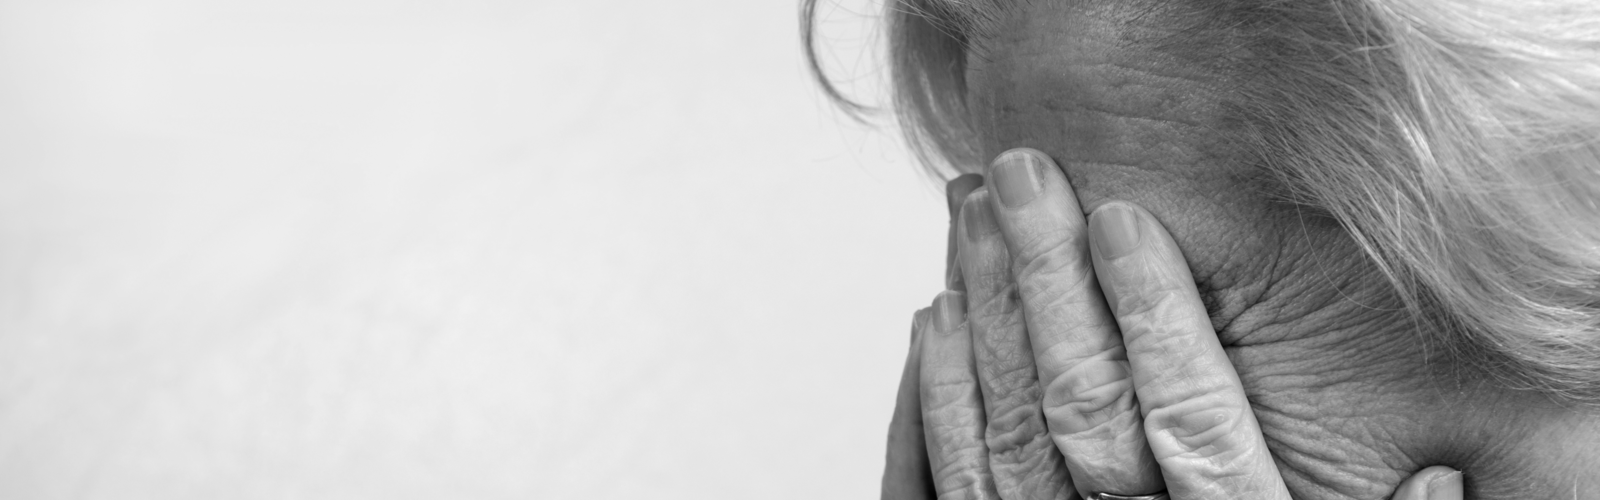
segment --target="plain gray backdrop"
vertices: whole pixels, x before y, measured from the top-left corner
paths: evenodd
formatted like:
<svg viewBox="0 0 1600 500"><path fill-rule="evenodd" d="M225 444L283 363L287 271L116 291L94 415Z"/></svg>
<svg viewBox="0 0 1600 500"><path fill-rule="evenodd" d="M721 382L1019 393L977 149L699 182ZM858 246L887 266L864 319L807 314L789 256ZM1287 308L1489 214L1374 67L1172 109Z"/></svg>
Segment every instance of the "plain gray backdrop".
<svg viewBox="0 0 1600 500"><path fill-rule="evenodd" d="M424 498L640 499L865 498L876 497L887 422L914 312L940 289L946 221L943 202L890 130L853 125L822 100L804 72L793 1L244 0L0 1L0 499ZM825 59L868 101L881 96L881 76L872 57L876 2L823 2L831 44Z"/></svg>

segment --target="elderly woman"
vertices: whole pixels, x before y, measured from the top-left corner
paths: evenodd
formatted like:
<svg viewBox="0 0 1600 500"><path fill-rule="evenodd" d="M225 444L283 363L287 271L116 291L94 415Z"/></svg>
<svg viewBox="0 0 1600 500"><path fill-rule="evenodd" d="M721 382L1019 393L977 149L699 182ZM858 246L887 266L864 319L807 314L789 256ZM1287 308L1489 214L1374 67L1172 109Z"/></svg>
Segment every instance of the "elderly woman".
<svg viewBox="0 0 1600 500"><path fill-rule="evenodd" d="M1234 498L1461 498L1600 498L1600 251L1600 4L1589 0L897 0L887 6L896 109L909 138L941 175L968 173L949 184L955 223L950 289L919 315L891 440L885 494L950 498L1162 497L1190 500Z"/></svg>

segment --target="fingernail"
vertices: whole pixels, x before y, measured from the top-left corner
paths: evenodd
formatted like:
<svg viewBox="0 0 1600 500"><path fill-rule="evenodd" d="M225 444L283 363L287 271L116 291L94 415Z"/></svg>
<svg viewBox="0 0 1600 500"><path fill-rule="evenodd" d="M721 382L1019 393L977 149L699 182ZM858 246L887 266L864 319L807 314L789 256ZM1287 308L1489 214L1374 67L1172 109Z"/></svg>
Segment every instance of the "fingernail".
<svg viewBox="0 0 1600 500"><path fill-rule="evenodd" d="M984 178L976 174L964 174L948 182L946 186L946 192L949 214L952 219L958 216L962 203L968 194L984 184Z"/></svg>
<svg viewBox="0 0 1600 500"><path fill-rule="evenodd" d="M1043 163L1032 153L1020 150L1012 150L1003 154L995 160L991 173L1001 202L1008 208L1016 208L1026 204L1034 199L1042 189L1042 176L1039 170Z"/></svg>
<svg viewBox="0 0 1600 500"><path fill-rule="evenodd" d="M945 291L938 296L935 302L934 320L937 331L948 334L953 332L964 320L966 306L964 294L959 292Z"/></svg>
<svg viewBox="0 0 1600 500"><path fill-rule="evenodd" d="M1130 254L1140 246L1140 230L1138 216L1128 207L1118 204L1107 205L1093 213L1090 222L1092 236L1103 260L1112 260Z"/></svg>
<svg viewBox="0 0 1600 500"><path fill-rule="evenodd" d="M1427 488L1427 500L1460 500L1464 498L1464 480L1461 472L1457 471L1452 472L1438 476L1429 481Z"/></svg>
<svg viewBox="0 0 1600 500"><path fill-rule="evenodd" d="M990 204L986 200L987 196L985 192L980 191L975 193L963 207L962 221L966 231L966 236L969 241L977 241L979 237L997 231L998 227L995 221Z"/></svg>

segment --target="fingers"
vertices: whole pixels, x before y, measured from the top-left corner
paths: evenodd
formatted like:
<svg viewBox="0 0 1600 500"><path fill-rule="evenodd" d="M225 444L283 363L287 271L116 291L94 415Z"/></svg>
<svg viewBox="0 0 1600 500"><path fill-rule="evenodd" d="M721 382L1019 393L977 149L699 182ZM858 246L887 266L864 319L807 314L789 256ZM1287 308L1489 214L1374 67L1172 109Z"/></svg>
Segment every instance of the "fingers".
<svg viewBox="0 0 1600 500"><path fill-rule="evenodd" d="M1464 479L1461 473L1446 466L1433 466L1421 470L1403 482L1397 489L1392 500L1464 500Z"/></svg>
<svg viewBox="0 0 1600 500"><path fill-rule="evenodd" d="M1090 217L1093 262L1102 290L1122 332L1148 443L1162 470L1171 497L1184 500L1261 499L1285 500L1290 499L1262 436L1237 375L1215 335L1188 268L1173 240L1156 220L1142 209L1124 202L1112 202L1097 209Z"/></svg>
<svg viewBox="0 0 1600 500"><path fill-rule="evenodd" d="M891 425L889 454L881 495L885 499L913 499L934 498L934 493L927 444L933 437L925 438L920 396L921 340L925 333L936 330L931 319L935 308L931 307L918 311L911 354L908 359L901 383L894 420ZM960 205L970 193L982 185L983 177L973 174L965 174L946 183L947 207L951 222L948 235L945 285L947 290L962 291L964 287L956 260L957 248L956 239ZM987 476L987 465L982 463L982 475ZM938 436L943 440L952 436ZM956 467L962 469L971 464Z"/></svg>
<svg viewBox="0 0 1600 500"><path fill-rule="evenodd" d="M930 322L933 326L923 337L920 364L920 393L926 444L935 490L940 500L999 500L988 464L988 449L984 441L985 418L966 319L966 299L960 292L945 291L935 300Z"/></svg>
<svg viewBox="0 0 1600 500"><path fill-rule="evenodd" d="M946 188L947 205L951 222L948 235L946 278L946 290L965 291L960 271L960 267L957 263L957 225L961 206L970 193L983 185L984 181L983 177L976 174L964 174L947 183Z"/></svg>
<svg viewBox="0 0 1600 500"><path fill-rule="evenodd" d="M921 339L930 327L932 308L925 308L915 313L909 352L898 390L896 404L890 427L886 456L886 465L882 481L881 496L882 500L925 500L934 498L932 479L924 436L919 388L920 356Z"/></svg>
<svg viewBox="0 0 1600 500"><path fill-rule="evenodd" d="M1147 445L1123 342L1096 280L1088 247L1087 222L1066 178L1048 157L1034 150L1020 149L1002 154L989 169L992 206L1009 251L1038 375L1043 391L1043 412L1051 437L1065 459L1073 483L1084 497L1098 491L1135 495L1164 490L1161 473Z"/></svg>
<svg viewBox="0 0 1600 500"><path fill-rule="evenodd" d="M987 421L985 436L989 454L989 464L998 491L1007 499L1041 498L1069 498L1073 491L1065 465L1050 438L1041 407L1042 394L1015 286L1011 277L1008 252L994 220L986 190L977 190L963 206L958 255L967 291L968 316Z"/></svg>

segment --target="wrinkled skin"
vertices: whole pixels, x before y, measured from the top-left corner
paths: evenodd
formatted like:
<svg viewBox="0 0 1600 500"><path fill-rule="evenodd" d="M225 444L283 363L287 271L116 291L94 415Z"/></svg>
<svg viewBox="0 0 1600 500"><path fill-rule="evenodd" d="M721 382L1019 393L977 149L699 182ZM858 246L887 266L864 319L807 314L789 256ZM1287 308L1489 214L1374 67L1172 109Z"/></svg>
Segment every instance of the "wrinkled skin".
<svg viewBox="0 0 1600 500"><path fill-rule="evenodd" d="M1289 498L1233 367L1216 336L1185 261L1166 231L1144 210L1124 202L1104 207L1086 220L1061 171L1039 152L1025 149L1008 151L987 172L997 187L972 193L977 175L952 180L947 190L961 213L951 237L953 250L948 290L915 317L914 335L891 429L883 494L884 499L969 498L1092 498L1095 492L1168 492L1178 500L1236 499L1281 500ZM1395 488L1394 500L1462 500L1463 476L1449 467L1436 466L1420 471Z"/></svg>
<svg viewBox="0 0 1600 500"><path fill-rule="evenodd" d="M1600 461L1600 428L1592 412L1564 408L1538 395L1501 389L1469 366L1420 343L1379 274L1338 227L1273 202L1253 184L1260 175L1227 151L1227 124L1217 96L1227 80L1164 55L1138 51L1112 37L1112 25L1124 30L1157 29L1171 10L1153 14L1135 4L1101 5L1097 2L1035 2L1009 13L967 62L967 103L988 158L1015 147L1034 147L1054 159L1069 180L1086 214L1112 200L1127 200L1147 209L1169 232L1187 260L1214 327L1234 366L1289 491L1298 499L1383 498L1414 471L1436 463L1464 470L1469 497L1600 498L1600 482L1590 473Z"/></svg>

